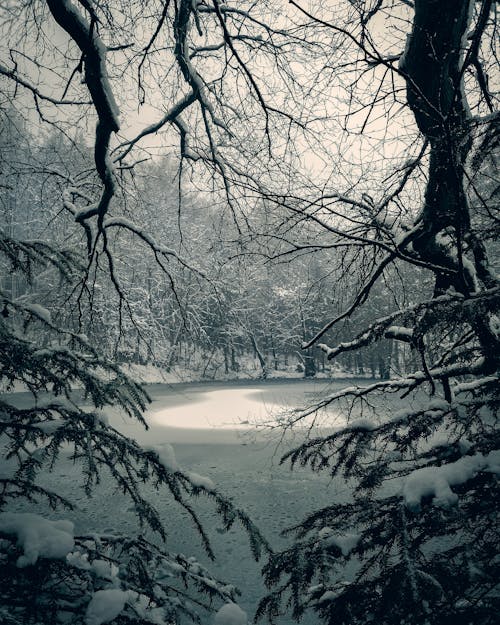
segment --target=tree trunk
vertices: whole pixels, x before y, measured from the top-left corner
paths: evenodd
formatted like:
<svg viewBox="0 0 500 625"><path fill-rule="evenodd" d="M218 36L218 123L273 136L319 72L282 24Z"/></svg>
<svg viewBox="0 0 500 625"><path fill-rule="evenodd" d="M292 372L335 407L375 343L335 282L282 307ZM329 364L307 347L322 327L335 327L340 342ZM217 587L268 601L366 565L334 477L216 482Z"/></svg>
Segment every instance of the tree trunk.
<svg viewBox="0 0 500 625"><path fill-rule="evenodd" d="M487 288L497 287L498 281L490 270L485 249L471 228L469 209L465 186L466 160L472 146L470 114L463 86L463 78L466 68L462 56L463 38L467 36L470 16L471 0L414 0L415 13L413 27L404 57L400 64L407 83L407 97L419 128L430 143L429 171L424 206L412 237L413 249L422 260L434 266L436 296L443 293L451 287L466 296L477 291L479 280ZM489 323L488 314L474 316L469 320L482 348L486 371L495 371L500 364L500 340ZM424 315L415 335L423 336L432 322ZM487 21L491 3L485 2L482 7ZM467 252L473 258L473 262L464 257Z"/></svg>
<svg viewBox="0 0 500 625"><path fill-rule="evenodd" d="M311 350L308 350L304 357L304 378L315 377L317 370L315 360Z"/></svg>
<svg viewBox="0 0 500 625"><path fill-rule="evenodd" d="M255 337L251 332L250 337L254 352L259 361L262 371L261 378L267 378L268 373L267 372L267 367L265 359L258 347Z"/></svg>

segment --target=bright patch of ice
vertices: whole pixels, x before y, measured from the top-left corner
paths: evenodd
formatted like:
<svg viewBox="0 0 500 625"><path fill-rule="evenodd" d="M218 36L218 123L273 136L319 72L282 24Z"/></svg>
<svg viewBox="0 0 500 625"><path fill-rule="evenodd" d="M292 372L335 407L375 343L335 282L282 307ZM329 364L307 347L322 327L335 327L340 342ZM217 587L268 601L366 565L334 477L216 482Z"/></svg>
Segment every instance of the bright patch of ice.
<svg viewBox="0 0 500 625"><path fill-rule="evenodd" d="M233 388L227 389L210 391L198 396L194 396L195 401L171 407L152 413L149 418L158 425L202 429L215 428L245 429L252 428L257 423L271 420L273 415L287 407L286 403L266 402L262 400L262 389L258 388Z"/></svg>
<svg viewBox="0 0 500 625"><path fill-rule="evenodd" d="M426 496L433 497L434 505L446 508L455 504L459 497L451 490L451 486L461 485L476 476L479 471L486 471L500 474L500 450L491 451L486 457L480 453L473 456L464 456L455 462L437 467L425 467L412 472L406 479L403 486L403 497L408 508L415 511L419 510L422 498Z"/></svg>
<svg viewBox="0 0 500 625"><path fill-rule="evenodd" d="M23 567L35 564L39 557L54 559L65 558L74 549L74 528L73 523L67 520L60 520L52 521L31 513L0 513L0 531L17 536L17 544L24 549L24 554L17 559L17 567Z"/></svg>
<svg viewBox="0 0 500 625"><path fill-rule="evenodd" d="M219 609L214 618L214 625L247 625L248 622L246 613L237 604L229 602L225 604Z"/></svg>

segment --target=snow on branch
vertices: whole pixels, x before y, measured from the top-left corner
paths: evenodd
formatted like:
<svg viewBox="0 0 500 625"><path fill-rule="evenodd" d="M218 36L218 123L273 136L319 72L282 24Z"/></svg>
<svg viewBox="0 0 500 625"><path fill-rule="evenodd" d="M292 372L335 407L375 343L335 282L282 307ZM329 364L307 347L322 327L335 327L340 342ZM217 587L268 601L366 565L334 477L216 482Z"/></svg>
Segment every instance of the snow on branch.
<svg viewBox="0 0 500 625"><path fill-rule="evenodd" d="M109 218L104 222L103 226L105 229L115 227L122 228L131 232L138 236L142 241L148 245L153 252L157 260L160 255L166 258L171 257L175 258L181 265L190 270L205 278L207 276L199 269L195 269L185 260L171 248L161 246L146 232L141 228L132 222L124 218Z"/></svg>
<svg viewBox="0 0 500 625"><path fill-rule="evenodd" d="M237 589L215 577L195 558L169 551L150 542L141 536L134 538L117 534L95 533L84 535L75 535L72 522L62 519L51 520L39 515L26 513L1 513L0 518L0 536L6 550L0 572L0 597L3 605L2 616L6 615L6 606L16 606L15 613L19 613L19 593L26 590L26 565L37 580L37 595L33 602L39 622L72 621L84 622L88 625L102 625L118 617L140 625L166 625L177 620L180 614L191 622L200 622L199 609L213 611L212 601L216 598L228 605L235 605Z"/></svg>
<svg viewBox="0 0 500 625"><path fill-rule="evenodd" d="M481 471L489 472L496 475L500 474L500 450L494 450L485 456L481 453L470 456L465 456L454 462L435 467L426 467L413 471L405 480L402 491L406 506L414 512L419 512L422 498L429 496L432 497L434 505L445 508L455 505L459 497L451 490L451 486L458 486L472 479Z"/></svg>
<svg viewBox="0 0 500 625"><path fill-rule="evenodd" d="M450 293L404 308L374 322L370 326L351 341L342 343L332 348L322 343L316 346L327 354L328 359L332 359L341 353L355 350L368 345L382 338L388 338L410 343L413 341L414 329L393 324L397 320L401 318L413 321L424 312L432 311L439 319L439 311L446 311L447 315L451 311L458 317L473 317L476 309L495 310L500 302L500 287L495 288L473 294L466 298L461 293ZM312 340L303 343L302 347L305 349L313 345L316 340L336 323L339 317L325 326Z"/></svg>
<svg viewBox="0 0 500 625"><path fill-rule="evenodd" d="M0 516L0 533L16 535L17 543L23 550L23 554L17 558L17 567L22 568L36 563L39 557L55 559L65 558L74 548L74 527L72 522L65 520L52 521L31 513L20 513L2 512Z"/></svg>
<svg viewBox="0 0 500 625"><path fill-rule="evenodd" d="M9 69L0 63L0 73L18 84L32 92L35 97L55 105L71 105L76 106L93 104L91 101L83 101L62 99L58 99L43 93L35 86L28 81L17 74L15 70Z"/></svg>
<svg viewBox="0 0 500 625"><path fill-rule="evenodd" d="M377 393L396 393L401 392L405 395L429 381L429 374L433 379L442 380L448 380L452 378L468 375L479 375L485 372L486 360L481 357L469 362L456 363L441 367L434 367L427 371L417 371L404 377L388 380L381 380L365 386L349 386L338 391L317 402L313 406L293 412L281 425L288 427L293 427L308 417L315 415L335 402L345 399L355 402L364 400ZM442 402L450 409L454 406L446 400L435 400ZM481 384L486 385L492 378L495 382L496 377L489 376Z"/></svg>

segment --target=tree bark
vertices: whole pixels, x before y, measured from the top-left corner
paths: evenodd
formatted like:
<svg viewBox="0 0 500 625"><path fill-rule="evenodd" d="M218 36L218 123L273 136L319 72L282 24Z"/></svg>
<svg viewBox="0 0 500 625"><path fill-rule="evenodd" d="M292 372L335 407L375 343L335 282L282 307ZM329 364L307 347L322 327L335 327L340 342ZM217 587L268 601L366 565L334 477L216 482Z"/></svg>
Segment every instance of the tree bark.
<svg viewBox="0 0 500 625"><path fill-rule="evenodd" d="M469 110L463 87L463 76L465 71L463 50L466 42L473 2L452 0L416 0L413 28L400 66L405 75L407 86L407 98L418 126L430 143L429 172L424 204L412 242L414 251L421 260L441 268L435 270L435 295L443 294L451 287L466 296L478 291L481 282L487 289L497 285L497 281L489 270L486 251L472 230L465 184L466 161L472 146ZM487 369L494 370L499 366L499 339L492 330L487 315L471 318L470 322L483 349ZM428 329L425 315L418 330L422 337Z"/></svg>

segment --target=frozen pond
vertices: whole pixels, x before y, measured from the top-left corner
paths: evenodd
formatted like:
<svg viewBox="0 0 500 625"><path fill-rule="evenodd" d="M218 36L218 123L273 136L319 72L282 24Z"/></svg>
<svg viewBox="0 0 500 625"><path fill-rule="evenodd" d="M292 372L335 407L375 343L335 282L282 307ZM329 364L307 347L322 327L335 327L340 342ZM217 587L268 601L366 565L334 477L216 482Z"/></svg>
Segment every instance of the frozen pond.
<svg viewBox="0 0 500 625"><path fill-rule="evenodd" d="M281 440L281 429L270 433L255 430L254 425L268 422L285 411L310 405L315 398L334 391L353 382L301 381L262 381L202 384L153 385L148 388L153 401L146 417L151 428L147 430L116 413L110 413L110 423L140 443L150 445L172 444L179 464L183 469L209 477L220 491L248 513L276 549L287 544L280 534L281 530L296 523L311 511L348 496L344 485L332 482L326 474L317 475L304 468L290 471L288 467L279 465L279 457L293 442L292 438ZM209 532L217 560L211 564L204 555L199 538L190 521L166 492L157 492L147 483L143 489L160 511L167 528L169 549L195 556L219 576L243 589L240 604L252 619L258 600L265 592L260 576L261 564L253 561L245 533L238 526L224 533L210 502L200 497L193 504ZM92 499L87 499L80 487L83 480L79 467L63 457L54 472L47 480L47 484L77 504L77 509L70 513L64 511L61 515L74 521L78 532L99 531L136 532L137 524L130 502L118 491L113 482L103 479ZM333 427L344 422L344 415L332 411L323 416L325 426ZM302 625L314 625L318 622L312 614L301 620ZM302 439L307 430L297 431L295 443ZM291 619L286 617L279 621L280 625L292 625ZM27 401L23 394L17 394L16 403ZM49 517L54 518L54 512L46 512Z"/></svg>
<svg viewBox="0 0 500 625"><path fill-rule="evenodd" d="M275 548L282 547L287 543L280 535L281 530L297 522L310 512L326 505L332 500L346 498L345 486L333 483L327 474L315 475L310 470L298 468L291 472L288 466L279 466L279 459L285 449L302 439L306 432L303 427L289 434L283 442L281 429L269 431L261 426L294 409L311 405L316 399L352 383L352 381L303 380L275 381L264 382L202 383L171 385L152 385L149 390L153 401L146 417L151 429L145 431L122 419L112 421L114 425L143 444L173 444L177 460L182 468L209 477L218 489L248 513ZM196 508L212 529L210 536L217 558L216 563L210 563L202 554L199 538L188 520L167 495L154 494L154 500L167 519L171 547L186 554L194 554L216 574L243 589L240 604L252 619L258 601L266 591L260 577L261 564L253 561L245 533L237 526L224 534L210 503L200 499L196 502ZM100 512L102 521L112 529L116 528L116 510L120 509L121 495L106 494ZM345 422L345 416L333 409L322 415L321 422L324 426L335 427ZM313 614L303 617L301 625L316 625L317 619ZM119 522L134 524L127 510ZM293 621L287 616L277 622L281 625L292 625ZM91 506L82 499L90 513Z"/></svg>

